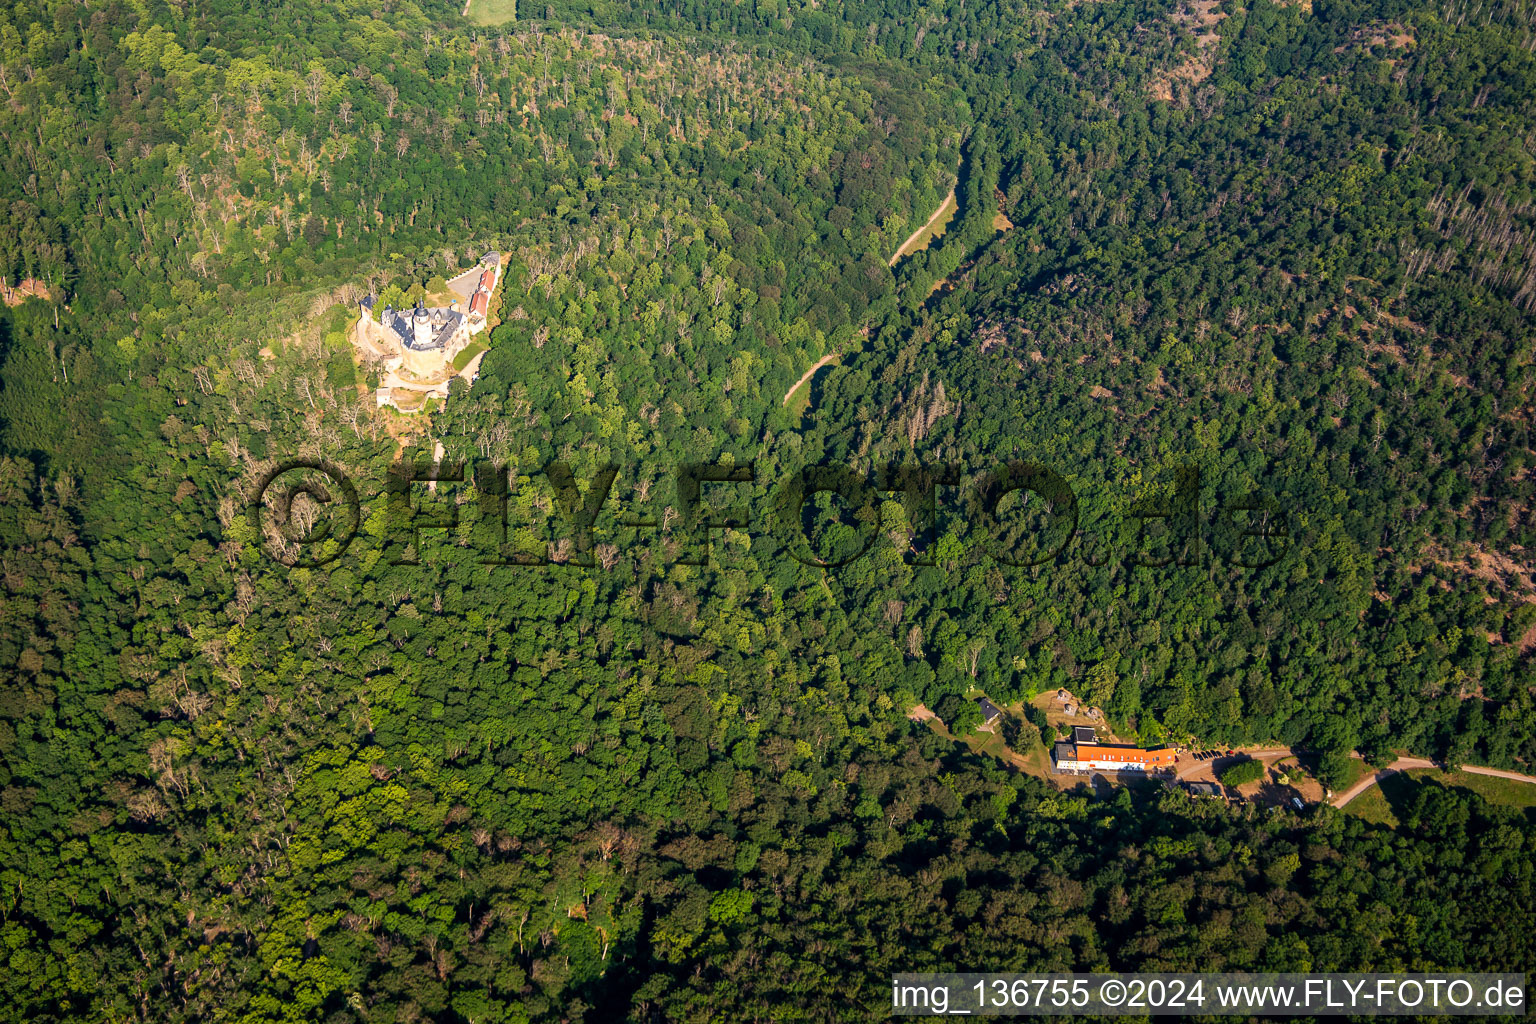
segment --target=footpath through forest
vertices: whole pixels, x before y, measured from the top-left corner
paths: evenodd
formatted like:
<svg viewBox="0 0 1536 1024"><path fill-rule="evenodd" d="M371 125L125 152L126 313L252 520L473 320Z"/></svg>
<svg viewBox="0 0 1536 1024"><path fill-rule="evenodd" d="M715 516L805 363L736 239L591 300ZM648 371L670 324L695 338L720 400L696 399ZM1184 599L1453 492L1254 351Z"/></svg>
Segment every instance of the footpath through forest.
<svg viewBox="0 0 1536 1024"><path fill-rule="evenodd" d="M833 353L824 356L805 372L802 376L791 388L787 390L781 402L781 407L786 406L794 392L807 383L818 370L840 358L839 354Z"/></svg>
<svg viewBox="0 0 1536 1024"><path fill-rule="evenodd" d="M888 266L894 266L902 258L918 248L915 244L925 232L929 231L939 219L947 213L953 213L957 206L957 194L955 189L951 188L945 199L925 223L910 234L888 261Z"/></svg>
<svg viewBox="0 0 1536 1024"><path fill-rule="evenodd" d="M945 199L925 223L910 234L893 255L889 258L888 265L893 267L902 258L918 248L915 244L924 234L930 231L939 220L956 209L957 193L952 187ZM819 370L841 358L841 353L832 353L822 357L801 376L786 392L781 401L781 407L787 407L791 398L798 389L806 384Z"/></svg>

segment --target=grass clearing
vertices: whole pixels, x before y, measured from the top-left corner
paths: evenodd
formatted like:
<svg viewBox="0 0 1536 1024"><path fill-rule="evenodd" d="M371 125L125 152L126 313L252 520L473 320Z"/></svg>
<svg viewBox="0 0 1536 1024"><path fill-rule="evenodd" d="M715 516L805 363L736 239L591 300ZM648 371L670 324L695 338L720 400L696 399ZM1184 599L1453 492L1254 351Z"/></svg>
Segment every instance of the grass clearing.
<svg viewBox="0 0 1536 1024"><path fill-rule="evenodd" d="M1026 773L1040 777L1050 777L1052 766L1050 753L1044 746L1037 742L1024 751L1016 751L1022 762L1021 766Z"/></svg>
<svg viewBox="0 0 1536 1024"><path fill-rule="evenodd" d="M1522 808L1536 807L1536 784L1524 783L1515 780L1460 771L1441 773L1431 768L1408 773L1416 777L1435 778L1444 784L1467 789L1477 793L1491 804Z"/></svg>
<svg viewBox="0 0 1536 1024"><path fill-rule="evenodd" d="M960 738L973 752L990 756L1000 760L1006 760L1007 748L999 730L990 733L978 730Z"/></svg>
<svg viewBox="0 0 1536 1024"><path fill-rule="evenodd" d="M1016 751L1010 749L1003 738L1001 720L995 721L991 732L979 729L964 735L955 735L943 721L924 709L925 713L913 720L922 721L933 732L951 742L962 744L972 753L987 756L1007 764L1011 764L1030 774L1050 778L1050 760L1048 751L1037 742L1030 744L1026 750Z"/></svg>
<svg viewBox="0 0 1536 1024"><path fill-rule="evenodd" d="M477 341L470 344L455 357L452 366L454 373L462 372L470 363L473 359L489 347L485 341Z"/></svg>
<svg viewBox="0 0 1536 1024"><path fill-rule="evenodd" d="M1385 792L1381 786L1376 786L1358 796L1344 808L1344 813L1360 818L1372 824L1381 825L1392 828L1398 827L1399 821Z"/></svg>
<svg viewBox="0 0 1536 1024"><path fill-rule="evenodd" d="M470 21L483 26L493 26L515 21L518 13L518 0L469 0L465 10L465 15Z"/></svg>
<svg viewBox="0 0 1536 1024"><path fill-rule="evenodd" d="M423 408L425 403L425 396L422 392L401 388L397 388L392 391L392 396L395 407L402 412L416 412Z"/></svg>
<svg viewBox="0 0 1536 1024"><path fill-rule="evenodd" d="M1351 801L1343 811L1369 822L1394 828L1400 824L1400 815L1407 811L1418 789L1427 781L1434 781L1446 786L1465 789L1476 793L1491 805L1527 809L1536 807L1536 785L1513 780L1461 771L1443 772L1435 768L1409 769L1389 777Z"/></svg>
<svg viewBox="0 0 1536 1024"><path fill-rule="evenodd" d="M1361 759L1350 759L1346 778L1335 786L1335 793L1345 793L1362 778L1376 770L1368 765ZM1355 799L1363 799L1363 795Z"/></svg>

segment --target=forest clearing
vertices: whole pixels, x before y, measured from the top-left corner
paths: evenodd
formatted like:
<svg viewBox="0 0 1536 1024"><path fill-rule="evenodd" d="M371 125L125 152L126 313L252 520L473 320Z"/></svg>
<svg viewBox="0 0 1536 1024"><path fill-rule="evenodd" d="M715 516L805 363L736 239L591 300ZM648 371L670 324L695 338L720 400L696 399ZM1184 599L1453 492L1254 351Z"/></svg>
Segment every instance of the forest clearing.
<svg viewBox="0 0 1536 1024"><path fill-rule="evenodd" d="M518 14L518 0L467 0L461 15L478 25L488 27L500 25L511 22L516 22Z"/></svg>

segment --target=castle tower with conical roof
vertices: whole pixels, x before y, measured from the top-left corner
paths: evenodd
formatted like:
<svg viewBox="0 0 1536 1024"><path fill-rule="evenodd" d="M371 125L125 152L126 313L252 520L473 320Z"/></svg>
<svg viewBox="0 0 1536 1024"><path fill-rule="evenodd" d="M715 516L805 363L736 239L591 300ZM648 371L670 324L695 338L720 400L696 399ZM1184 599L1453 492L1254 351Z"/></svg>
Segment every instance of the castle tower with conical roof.
<svg viewBox="0 0 1536 1024"><path fill-rule="evenodd" d="M432 344L433 330L430 315L427 309L418 302L412 314L414 343L416 347L420 349L430 348Z"/></svg>

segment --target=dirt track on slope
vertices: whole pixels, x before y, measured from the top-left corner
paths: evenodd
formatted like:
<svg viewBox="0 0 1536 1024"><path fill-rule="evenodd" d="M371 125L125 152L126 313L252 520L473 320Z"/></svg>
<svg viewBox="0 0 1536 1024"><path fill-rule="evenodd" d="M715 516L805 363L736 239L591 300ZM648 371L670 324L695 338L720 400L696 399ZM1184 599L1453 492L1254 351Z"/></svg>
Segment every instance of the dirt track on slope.
<svg viewBox="0 0 1536 1024"><path fill-rule="evenodd" d="M802 376L786 393L781 402L781 407L786 406L790 398L795 391L811 379L818 370L840 358L840 354L834 353L824 356L805 372Z"/></svg>

